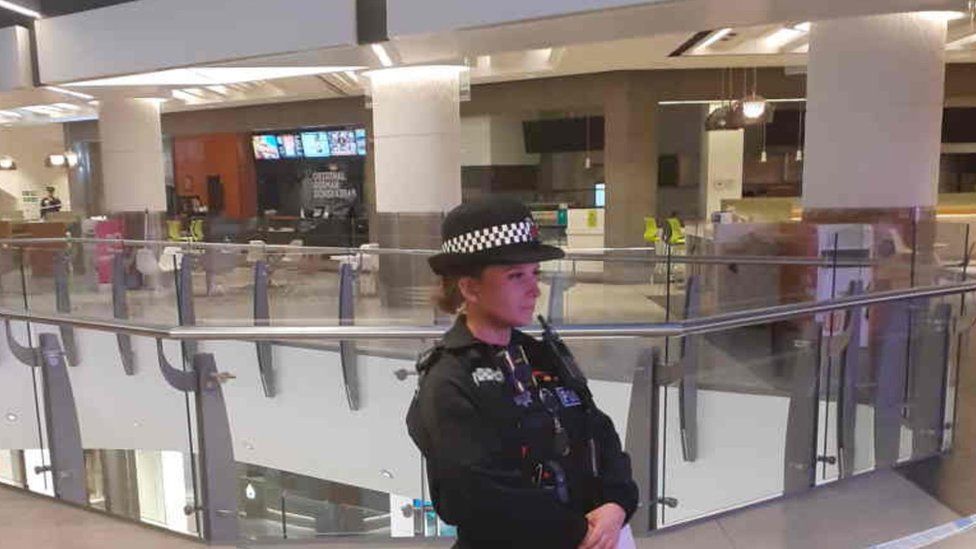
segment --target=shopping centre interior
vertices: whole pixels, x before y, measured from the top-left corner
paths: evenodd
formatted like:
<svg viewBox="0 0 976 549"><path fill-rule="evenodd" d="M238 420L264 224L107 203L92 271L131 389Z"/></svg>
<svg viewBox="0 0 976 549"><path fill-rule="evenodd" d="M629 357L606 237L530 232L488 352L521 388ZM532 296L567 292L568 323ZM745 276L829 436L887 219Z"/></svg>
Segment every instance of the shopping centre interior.
<svg viewBox="0 0 976 549"><path fill-rule="evenodd" d="M64 547L159 546L451 546L456 530L433 512L421 457L402 422L417 385L414 361L452 321L431 305L436 280L425 260L441 246L440 222L454 205L488 196L510 196L530 206L545 242L565 248L566 259L544 263L538 308L564 334L632 458L642 504L630 523L641 547L921 547L921 538L958 548L976 543L976 374L971 259L976 227L976 4L967 1L549 0L444 3L436 0L0 0L0 364L0 538L18 547Z"/></svg>

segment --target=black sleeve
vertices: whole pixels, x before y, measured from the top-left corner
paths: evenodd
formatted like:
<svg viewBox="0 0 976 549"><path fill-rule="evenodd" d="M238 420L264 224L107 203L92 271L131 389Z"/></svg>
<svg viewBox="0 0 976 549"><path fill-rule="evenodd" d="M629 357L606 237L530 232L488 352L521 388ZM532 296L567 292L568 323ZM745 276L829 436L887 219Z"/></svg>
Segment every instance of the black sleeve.
<svg viewBox="0 0 976 549"><path fill-rule="evenodd" d="M637 509L638 501L638 488L632 477L631 463L628 454L623 451L620 439L609 416L598 410L594 409L592 418L594 436L600 448L600 457L599 461L602 496L603 503L618 503L626 512L628 522Z"/></svg>
<svg viewBox="0 0 976 549"><path fill-rule="evenodd" d="M475 404L458 381L447 377L430 377L420 393L420 416L429 437L430 446L427 458L435 507L444 521L457 525L462 535L500 546L576 548L589 529L585 517L563 506L549 493L530 484L519 471L494 469L490 461L493 447L498 444L497 435L477 410Z"/></svg>

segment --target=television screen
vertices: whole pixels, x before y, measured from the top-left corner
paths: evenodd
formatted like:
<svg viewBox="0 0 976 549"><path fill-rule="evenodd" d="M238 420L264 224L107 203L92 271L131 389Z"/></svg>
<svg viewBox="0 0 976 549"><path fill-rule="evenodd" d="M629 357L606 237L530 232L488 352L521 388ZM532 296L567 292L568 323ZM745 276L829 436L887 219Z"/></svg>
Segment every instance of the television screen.
<svg viewBox="0 0 976 549"><path fill-rule="evenodd" d="M606 204L606 183L596 183L594 186L594 206L598 208L604 208Z"/></svg>
<svg viewBox="0 0 976 549"><path fill-rule="evenodd" d="M361 156L365 156L367 151L366 150L367 147L366 142L366 129L356 129L355 132L357 147L357 153Z"/></svg>
<svg viewBox="0 0 976 549"><path fill-rule="evenodd" d="M270 160L279 159L280 156L277 139L274 135L254 135L252 141L254 150L255 158L261 160Z"/></svg>
<svg viewBox="0 0 976 549"><path fill-rule="evenodd" d="M332 155L326 132L305 132L301 134L301 141L305 157L310 158L328 157Z"/></svg>
<svg viewBox="0 0 976 549"><path fill-rule="evenodd" d="M337 131L332 131L328 132L329 146L333 156L353 156L357 155L357 143L355 133L349 130L341 130Z"/></svg>
<svg viewBox="0 0 976 549"><path fill-rule="evenodd" d="M303 156L301 142L300 138L294 134L277 135L277 140L279 151L281 158L299 158Z"/></svg>

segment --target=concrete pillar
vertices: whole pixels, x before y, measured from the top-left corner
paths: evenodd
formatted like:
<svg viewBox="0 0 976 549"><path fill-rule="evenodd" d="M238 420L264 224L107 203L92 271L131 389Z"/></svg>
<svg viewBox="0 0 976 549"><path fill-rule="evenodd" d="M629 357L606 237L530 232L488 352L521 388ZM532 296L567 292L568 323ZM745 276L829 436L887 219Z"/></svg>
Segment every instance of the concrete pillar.
<svg viewBox="0 0 976 549"><path fill-rule="evenodd" d="M100 100L99 111L99 133L101 144L101 161L103 173L103 211L112 214L131 212L165 212L166 206L164 160L160 116L160 105L159 100L109 97Z"/></svg>
<svg viewBox="0 0 976 549"><path fill-rule="evenodd" d="M936 205L941 136L941 124L944 90L946 21L943 17L921 12L824 21L812 24L808 68L805 159L802 202L805 209L932 207Z"/></svg>
<svg viewBox="0 0 976 549"><path fill-rule="evenodd" d="M607 85L604 105L605 125L605 156L606 196L604 239L606 247L638 247L646 245L643 239L645 217L656 215L658 154L655 126L658 105L655 92L641 80L630 74L624 74ZM607 263L605 270L609 280L626 281L647 280L645 269L635 269L633 264Z"/></svg>
<svg viewBox="0 0 976 549"><path fill-rule="evenodd" d="M702 189L700 195L700 211L703 219L709 220L712 213L721 210L722 200L742 198L744 151L744 130L703 131L702 142ZM710 104L707 114L720 107L719 103ZM704 117L701 125L704 127Z"/></svg>
<svg viewBox="0 0 976 549"><path fill-rule="evenodd" d="M464 69L459 67L429 66L386 69L368 73L372 103L374 142L373 150L376 214L371 222L376 228L374 234L382 247L413 248L436 248L440 246L440 223L444 213L461 202L460 92ZM433 278L423 258L382 255L380 259L381 296L387 305L417 305L428 302Z"/></svg>

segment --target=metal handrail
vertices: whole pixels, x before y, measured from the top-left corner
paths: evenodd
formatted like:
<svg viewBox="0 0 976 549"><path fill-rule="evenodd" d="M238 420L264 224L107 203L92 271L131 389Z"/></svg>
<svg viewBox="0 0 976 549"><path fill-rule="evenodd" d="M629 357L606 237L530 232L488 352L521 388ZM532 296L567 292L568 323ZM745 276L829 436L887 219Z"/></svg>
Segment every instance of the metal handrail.
<svg viewBox="0 0 976 549"><path fill-rule="evenodd" d="M345 340L374 339L414 339L427 340L442 337L445 327L407 326L170 326L85 318L55 314L39 314L23 311L0 309L0 318L150 337L183 340L237 340L250 341L324 339ZM708 333L768 323L833 311L900 301L939 297L976 291L976 281L949 285L924 287L845 297L819 302L782 305L667 323L609 324L596 325L584 324L559 326L560 335L566 338L677 337ZM541 329L533 326L523 330L530 335L540 335Z"/></svg>
<svg viewBox="0 0 976 549"><path fill-rule="evenodd" d="M648 264L671 263L675 264L801 266L842 267L868 267L880 264L878 260L846 260L807 256L703 255L668 255L654 253L654 248L636 247L632 248L565 248L565 259L576 261L599 261L644 263ZM14 238L0 239L0 247L22 247L32 245L48 246L59 244L99 244L138 247L175 247L188 250L216 250L245 252L258 250L266 252L342 255L405 255L427 257L436 254L440 250L428 249L373 248L313 246L300 246L277 244L190 242L159 240L81 238L53 238Z"/></svg>

